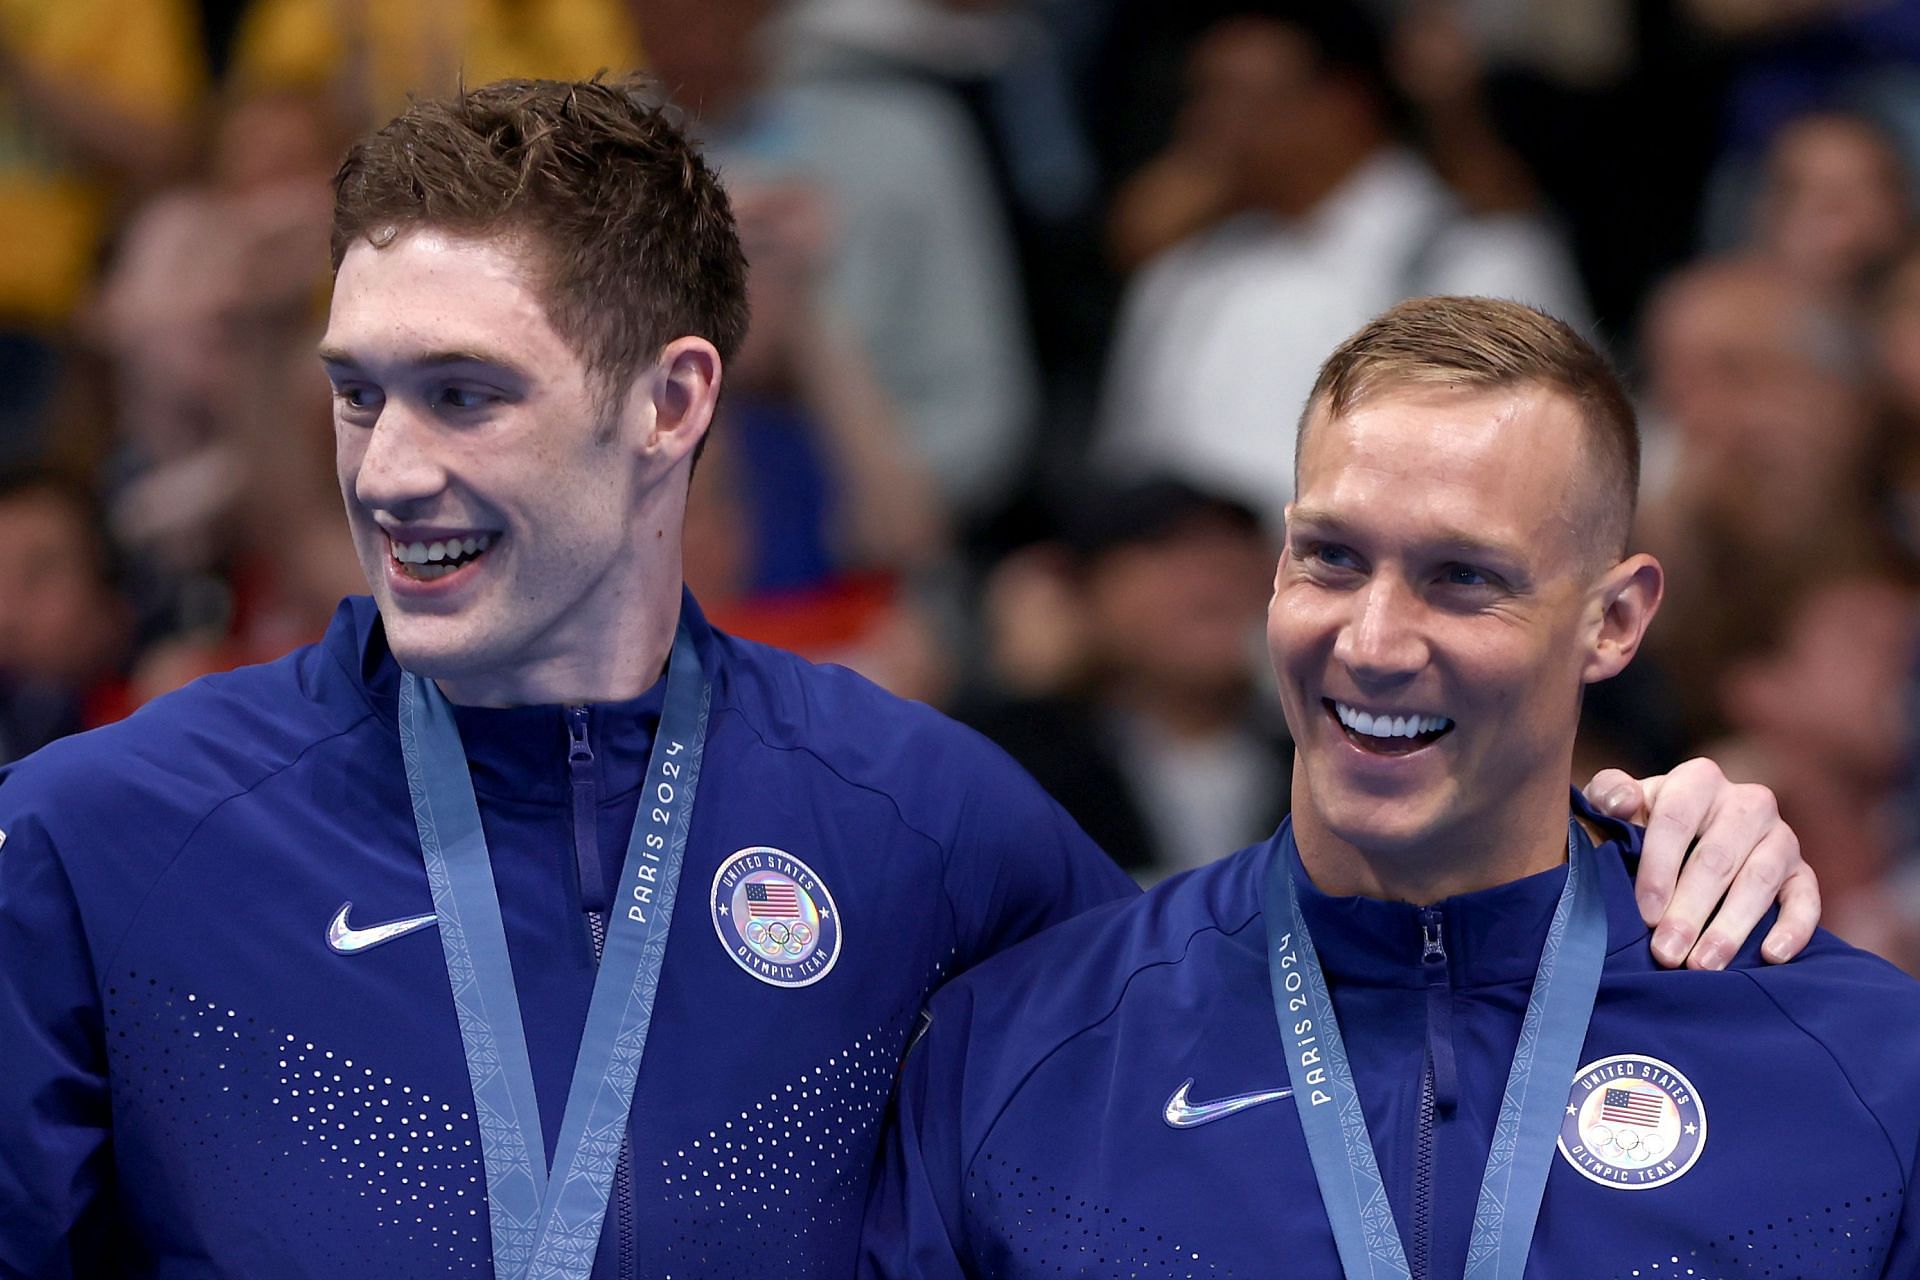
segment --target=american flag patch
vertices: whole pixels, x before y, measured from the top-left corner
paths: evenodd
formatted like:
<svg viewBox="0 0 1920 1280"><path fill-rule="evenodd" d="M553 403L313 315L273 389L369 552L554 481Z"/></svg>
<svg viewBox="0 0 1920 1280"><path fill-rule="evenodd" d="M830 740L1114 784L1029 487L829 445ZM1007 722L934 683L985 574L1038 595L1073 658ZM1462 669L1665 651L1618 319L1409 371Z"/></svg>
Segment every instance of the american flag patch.
<svg viewBox="0 0 1920 1280"><path fill-rule="evenodd" d="M795 918L801 915L797 886L773 882L752 882L745 886L745 898L750 918Z"/></svg>
<svg viewBox="0 0 1920 1280"><path fill-rule="evenodd" d="M1645 1127L1654 1127L1660 1123L1664 1112L1664 1099L1661 1095L1624 1088L1610 1088L1605 1090L1600 1119L1610 1123L1621 1123Z"/></svg>

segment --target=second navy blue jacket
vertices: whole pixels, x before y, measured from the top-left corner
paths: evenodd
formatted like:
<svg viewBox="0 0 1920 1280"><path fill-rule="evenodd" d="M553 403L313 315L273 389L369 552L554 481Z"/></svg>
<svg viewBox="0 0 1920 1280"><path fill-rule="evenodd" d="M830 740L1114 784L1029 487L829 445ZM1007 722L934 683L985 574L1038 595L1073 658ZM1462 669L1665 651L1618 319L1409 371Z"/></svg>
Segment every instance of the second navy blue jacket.
<svg viewBox="0 0 1920 1280"><path fill-rule="evenodd" d="M1276 858L1293 877L1327 978L1386 1191L1416 1280L1462 1275L1481 1176L1544 938L1566 876L1563 868L1426 908L1318 893L1304 874L1285 825L1272 841L1051 930L952 983L931 1002L926 1029L909 1056L866 1231L862 1272L869 1277L1339 1277L1342 1272L1295 1107L1270 989L1261 885ZM1609 916L1609 953L1575 1079L1553 1083L1568 1099L1526 1275L1537 1280L1762 1277L1797 1280L1920 1276L1920 984L1822 931L1794 963L1766 966L1751 942L1725 972L1660 971L1653 962L1627 873L1640 833L1614 825L1599 852Z"/></svg>

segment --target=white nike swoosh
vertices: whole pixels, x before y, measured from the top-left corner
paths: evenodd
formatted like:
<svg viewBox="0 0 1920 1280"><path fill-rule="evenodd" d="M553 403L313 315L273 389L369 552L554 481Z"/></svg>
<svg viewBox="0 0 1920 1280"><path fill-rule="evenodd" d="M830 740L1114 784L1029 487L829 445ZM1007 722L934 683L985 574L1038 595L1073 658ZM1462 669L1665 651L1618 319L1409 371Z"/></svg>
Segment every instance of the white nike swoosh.
<svg viewBox="0 0 1920 1280"><path fill-rule="evenodd" d="M1168 1125L1178 1128L1197 1127L1264 1103L1291 1097L1294 1091L1290 1088L1253 1092L1200 1103L1188 1103L1188 1093L1194 1081L1190 1078L1180 1085L1164 1106L1163 1117Z"/></svg>
<svg viewBox="0 0 1920 1280"><path fill-rule="evenodd" d="M331 949L340 954L353 954L361 952L435 923L437 916L433 913L395 920L363 928L353 928L348 923L348 915L353 904L349 901L345 902L327 926L326 939Z"/></svg>

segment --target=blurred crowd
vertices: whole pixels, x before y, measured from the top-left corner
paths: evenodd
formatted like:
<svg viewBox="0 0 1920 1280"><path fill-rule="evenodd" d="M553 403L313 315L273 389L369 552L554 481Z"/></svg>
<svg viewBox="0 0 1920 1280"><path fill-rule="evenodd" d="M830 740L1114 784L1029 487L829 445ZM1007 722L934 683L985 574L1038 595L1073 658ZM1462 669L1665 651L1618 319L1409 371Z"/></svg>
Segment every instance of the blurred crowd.
<svg viewBox="0 0 1920 1280"><path fill-rule="evenodd" d="M648 70L722 168L751 259L754 325L693 488L687 576L720 626L855 668L975 724L1020 758L1121 862L1148 882L1263 836L1286 811L1290 754L1260 642L1299 409L1319 359L1367 317L1403 296L1481 292L1533 301L1596 336L1628 372L1643 409L1647 458L1638 541L1669 567L1668 601L1641 662L1590 696L1580 766L1658 771L1701 751L1776 790L1826 888L1831 926L1920 970L1920 234L1920 0L1266 0L0 0L0 762L124 713L198 675L272 657L316 636L360 577L337 506L326 383L312 354L326 308L330 175L346 142L418 95L497 78Z"/></svg>

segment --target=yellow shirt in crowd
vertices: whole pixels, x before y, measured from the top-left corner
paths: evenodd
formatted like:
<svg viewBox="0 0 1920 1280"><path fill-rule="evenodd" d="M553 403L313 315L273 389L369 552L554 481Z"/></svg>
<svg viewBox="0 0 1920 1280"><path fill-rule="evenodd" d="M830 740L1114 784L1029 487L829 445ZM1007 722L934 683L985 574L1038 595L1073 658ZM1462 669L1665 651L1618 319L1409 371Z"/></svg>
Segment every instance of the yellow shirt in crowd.
<svg viewBox="0 0 1920 1280"><path fill-rule="evenodd" d="M178 126L186 121L206 92L204 66L191 0L0 0L0 42L6 61L137 123ZM113 202L113 183L63 141L59 127L14 82L0 82L0 328L56 327L69 315L90 281Z"/></svg>
<svg viewBox="0 0 1920 1280"><path fill-rule="evenodd" d="M319 91L363 118L348 124L369 127L403 109L408 94L444 93L461 78L471 85L508 76L582 78L603 69L618 73L639 66L639 42L619 0L256 0L242 20L233 59L233 87L241 94L289 89ZM193 0L0 0L0 61L14 63L139 123L184 125L207 99L207 78ZM93 170L15 85L0 81L0 328L56 328L68 318L93 278L100 247L116 210L111 176Z"/></svg>
<svg viewBox="0 0 1920 1280"><path fill-rule="evenodd" d="M407 94L430 95L450 91L462 76L469 86L507 77L581 79L603 69L619 74L638 66L638 40L619 0L329 0L257 0L242 25L233 66L241 89L301 88L337 94L363 117L354 123L372 126L404 109Z"/></svg>

